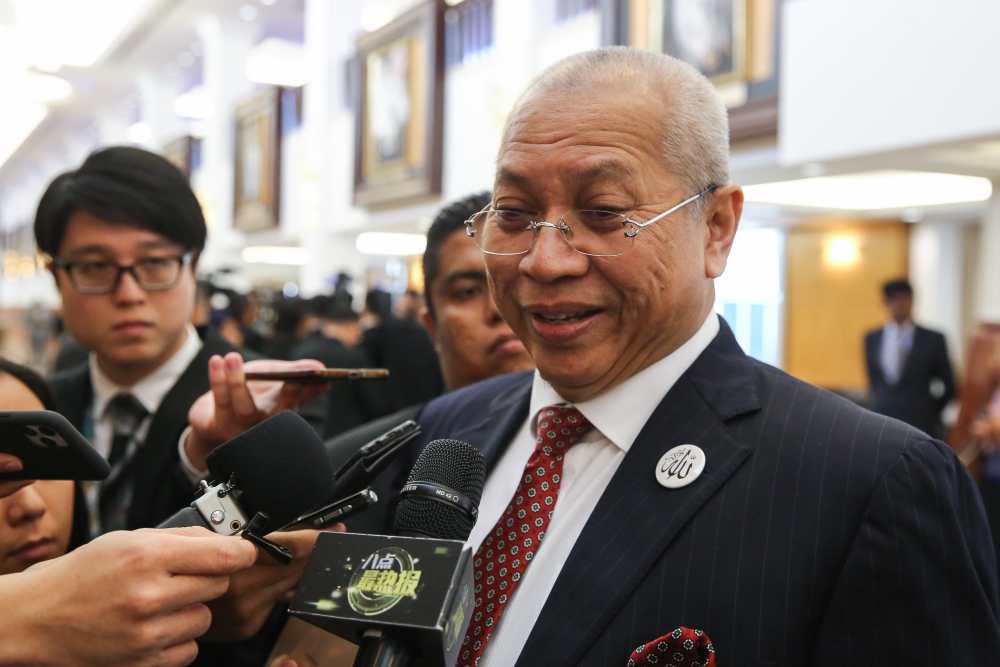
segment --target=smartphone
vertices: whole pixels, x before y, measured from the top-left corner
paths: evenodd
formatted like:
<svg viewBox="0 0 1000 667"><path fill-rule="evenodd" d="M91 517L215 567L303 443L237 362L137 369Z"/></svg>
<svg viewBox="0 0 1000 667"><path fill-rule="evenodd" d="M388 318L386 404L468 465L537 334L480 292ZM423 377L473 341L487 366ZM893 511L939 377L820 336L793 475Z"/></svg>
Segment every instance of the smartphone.
<svg viewBox="0 0 1000 667"><path fill-rule="evenodd" d="M317 529L326 527L335 522L340 521L369 507L378 502L378 495L371 489L367 488L295 519L280 530L290 530L310 528Z"/></svg>
<svg viewBox="0 0 1000 667"><path fill-rule="evenodd" d="M341 379L355 380L360 379L381 379L389 376L389 369L379 368L325 368L320 369L277 371L249 371L245 373L246 380L276 380L299 383L323 383Z"/></svg>
<svg viewBox="0 0 1000 667"><path fill-rule="evenodd" d="M23 469L16 472L0 472L0 480L38 479L43 480L103 480L109 475L109 466L105 460L65 417L53 411L0 411L0 451L16 456L22 461Z"/></svg>

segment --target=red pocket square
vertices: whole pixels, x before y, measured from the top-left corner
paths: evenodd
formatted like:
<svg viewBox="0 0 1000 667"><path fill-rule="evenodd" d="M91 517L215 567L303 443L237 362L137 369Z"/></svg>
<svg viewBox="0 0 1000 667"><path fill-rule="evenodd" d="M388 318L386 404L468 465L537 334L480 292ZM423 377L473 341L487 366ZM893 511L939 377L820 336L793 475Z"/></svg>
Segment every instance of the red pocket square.
<svg viewBox="0 0 1000 667"><path fill-rule="evenodd" d="M644 644L635 649L630 656L627 665L629 667L644 665L658 665L664 667L716 667L715 650L710 638L701 629L692 629L682 626L665 635Z"/></svg>

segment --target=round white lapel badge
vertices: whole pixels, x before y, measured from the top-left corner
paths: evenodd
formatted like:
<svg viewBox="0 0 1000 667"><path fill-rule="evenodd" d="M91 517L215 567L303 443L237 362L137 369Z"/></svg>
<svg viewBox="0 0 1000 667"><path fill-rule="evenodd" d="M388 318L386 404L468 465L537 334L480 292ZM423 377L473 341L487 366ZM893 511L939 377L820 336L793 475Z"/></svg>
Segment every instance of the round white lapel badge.
<svg viewBox="0 0 1000 667"><path fill-rule="evenodd" d="M701 448L692 444L684 444L672 448L662 456L657 464L655 473L658 483L663 487L672 489L684 487L696 480L704 470L706 462L705 454Z"/></svg>

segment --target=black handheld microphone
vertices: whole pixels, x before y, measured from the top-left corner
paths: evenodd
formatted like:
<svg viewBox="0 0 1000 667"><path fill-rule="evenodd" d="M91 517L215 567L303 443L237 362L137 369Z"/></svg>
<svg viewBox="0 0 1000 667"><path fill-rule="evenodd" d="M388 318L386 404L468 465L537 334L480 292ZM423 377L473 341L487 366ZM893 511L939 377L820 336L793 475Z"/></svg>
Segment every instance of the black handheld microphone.
<svg viewBox="0 0 1000 667"><path fill-rule="evenodd" d="M485 464L478 450L458 440L435 440L421 452L397 500L393 527L398 536L339 533L321 534L290 609L291 614L360 645L355 667L403 667L412 663L424 666L449 667L455 664L471 615L473 603L471 552L464 544L474 524L485 479Z"/></svg>
<svg viewBox="0 0 1000 667"><path fill-rule="evenodd" d="M290 555L283 548L263 539L263 535L291 522L301 515L325 503L331 495L334 477L331 463L322 442L311 426L296 413L285 411L269 418L220 446L207 457L210 481L202 481L200 494L191 504L160 524L159 528L201 526L223 535L241 534L277 558L287 561Z"/></svg>

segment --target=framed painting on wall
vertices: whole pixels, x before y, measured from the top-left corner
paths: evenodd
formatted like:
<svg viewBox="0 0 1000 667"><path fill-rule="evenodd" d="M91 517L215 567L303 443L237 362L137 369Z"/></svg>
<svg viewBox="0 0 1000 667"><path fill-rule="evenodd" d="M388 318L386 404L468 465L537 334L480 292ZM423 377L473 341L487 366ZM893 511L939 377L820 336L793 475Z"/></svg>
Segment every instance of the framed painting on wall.
<svg viewBox="0 0 1000 667"><path fill-rule="evenodd" d="M443 72L443 6L440 0L429 0L397 18L387 25L360 38L356 60L358 71L358 93L355 100L355 202L361 206L377 207L439 194L441 186Z"/></svg>
<svg viewBox="0 0 1000 667"><path fill-rule="evenodd" d="M269 88L238 106L236 112L234 143L235 147L234 191L234 227L242 231L249 232L278 227L280 191L280 88Z"/></svg>
<svg viewBox="0 0 1000 667"><path fill-rule="evenodd" d="M746 73L747 59L746 19L747 11L747 0L660 0L649 3L649 37L650 45L689 63L718 85L743 79Z"/></svg>
<svg viewBox="0 0 1000 667"><path fill-rule="evenodd" d="M776 135L778 122L778 72L782 0L624 0L617 5L619 11L612 16L626 45L668 53L690 63L709 78L718 88L729 110L731 138L734 142Z"/></svg>

